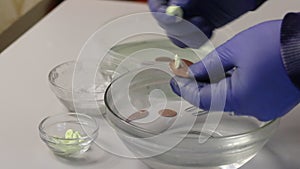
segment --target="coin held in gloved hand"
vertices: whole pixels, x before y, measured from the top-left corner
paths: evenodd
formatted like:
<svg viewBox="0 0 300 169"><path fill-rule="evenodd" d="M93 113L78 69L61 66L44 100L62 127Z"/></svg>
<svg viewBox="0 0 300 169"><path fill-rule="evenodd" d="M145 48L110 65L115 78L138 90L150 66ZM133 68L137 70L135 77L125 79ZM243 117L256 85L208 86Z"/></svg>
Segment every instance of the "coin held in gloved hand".
<svg viewBox="0 0 300 169"><path fill-rule="evenodd" d="M180 59L176 54L174 60L169 63L169 65L173 73L178 76L187 78L189 77L188 68L188 67L194 63L190 61L185 59Z"/></svg>

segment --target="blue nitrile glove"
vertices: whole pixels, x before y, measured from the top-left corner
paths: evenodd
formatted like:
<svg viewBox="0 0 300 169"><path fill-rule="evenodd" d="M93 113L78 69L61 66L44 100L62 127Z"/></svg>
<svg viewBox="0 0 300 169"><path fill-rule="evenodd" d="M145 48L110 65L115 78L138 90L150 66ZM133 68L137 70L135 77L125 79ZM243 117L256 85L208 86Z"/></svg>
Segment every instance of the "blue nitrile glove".
<svg viewBox="0 0 300 169"><path fill-rule="evenodd" d="M175 77L171 82L171 86L175 93L182 96L186 100L202 109L209 110L211 105L211 101L217 103L222 101L222 94L226 91L226 99L224 111L232 111L238 115L248 115L253 116L260 120L265 121L271 120L282 116L287 113L300 102L300 92L291 81L287 74L281 57L280 44L280 35L281 21L277 20L262 23L248 29L240 33L216 49L216 52L212 52L201 61L190 66L189 75L193 76L197 79L196 86L192 80ZM216 69L218 63L222 63L223 69L226 72L231 71L231 75L220 79ZM208 71L215 75L213 78L214 83L204 83L208 78ZM211 100L213 92L216 96L214 100Z"/></svg>
<svg viewBox="0 0 300 169"><path fill-rule="evenodd" d="M211 37L214 29L220 27L237 18L243 14L249 11L254 10L259 6L266 0L148 0L149 7L154 16L162 28L166 30L167 34L170 38L177 46L182 47L188 47L197 48L201 46L207 39ZM182 14L182 18L196 26L198 29L195 30L183 22L170 15L172 15L172 11L175 16ZM197 32L200 29L207 37L203 38L194 37ZM181 8L173 8L176 6Z"/></svg>

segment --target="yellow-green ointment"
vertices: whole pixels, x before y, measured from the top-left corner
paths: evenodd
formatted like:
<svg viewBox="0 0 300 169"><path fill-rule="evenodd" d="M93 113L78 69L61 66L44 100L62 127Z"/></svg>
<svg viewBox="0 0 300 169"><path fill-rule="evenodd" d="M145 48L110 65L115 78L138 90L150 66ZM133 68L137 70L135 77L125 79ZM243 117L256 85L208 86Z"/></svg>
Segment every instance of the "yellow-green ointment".
<svg viewBox="0 0 300 169"><path fill-rule="evenodd" d="M56 149L61 153L65 154L63 155L68 155L76 153L81 151L82 147L80 144L80 143L84 141L84 140L78 131L73 131L72 129L68 129L65 133L65 137L60 139L54 139L55 143L56 143L55 148Z"/></svg>
<svg viewBox="0 0 300 169"><path fill-rule="evenodd" d="M176 16L177 18L176 17L176 22L182 21L181 20L181 19L183 16L183 11L180 6L173 5L169 6L166 10L166 14L172 16Z"/></svg>
<svg viewBox="0 0 300 169"><path fill-rule="evenodd" d="M181 61L180 57L176 54L174 57L174 63L175 61L174 65L177 70L181 65Z"/></svg>
<svg viewBox="0 0 300 169"><path fill-rule="evenodd" d="M81 136L79 132L77 131L74 132L72 129L68 129L65 133L65 139L80 139L78 141L79 142L83 141L84 140L80 140ZM72 142L76 141L77 142L76 140L63 140L66 141L74 141Z"/></svg>

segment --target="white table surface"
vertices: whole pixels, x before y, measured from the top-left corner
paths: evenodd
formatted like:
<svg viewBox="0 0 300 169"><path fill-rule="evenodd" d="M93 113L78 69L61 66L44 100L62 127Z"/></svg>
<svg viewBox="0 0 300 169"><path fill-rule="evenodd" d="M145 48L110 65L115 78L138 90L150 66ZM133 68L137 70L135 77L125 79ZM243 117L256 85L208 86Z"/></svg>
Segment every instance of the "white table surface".
<svg viewBox="0 0 300 169"><path fill-rule="evenodd" d="M137 160L118 157L96 148L91 151L95 151L96 155L85 161L69 162L58 158L51 154L39 137L37 126L43 117L65 111L48 87L47 75L50 69L61 62L77 58L80 49L89 36L100 27L111 20L126 14L148 11L147 5L143 4L124 2L92 0L67 0L58 7L4 51L0 55L0 75L1 79L0 90L0 110L1 114L0 123L0 168L10 169L21 168L28 168L33 169L37 168L62 169L74 168L91 169L121 169L125 168L138 169L149 169L143 163ZM241 168L244 169L261 168L268 169L300 169L300 125L299 121L300 117L300 107L298 106L286 116L282 118L280 127L274 136L255 158ZM265 20L282 18L289 11L300 11L300 0L294 0L285 1L281 0L272 0L267 3L255 13L248 14L216 32L213 42L219 44L241 30ZM224 32L229 36L224 37Z"/></svg>

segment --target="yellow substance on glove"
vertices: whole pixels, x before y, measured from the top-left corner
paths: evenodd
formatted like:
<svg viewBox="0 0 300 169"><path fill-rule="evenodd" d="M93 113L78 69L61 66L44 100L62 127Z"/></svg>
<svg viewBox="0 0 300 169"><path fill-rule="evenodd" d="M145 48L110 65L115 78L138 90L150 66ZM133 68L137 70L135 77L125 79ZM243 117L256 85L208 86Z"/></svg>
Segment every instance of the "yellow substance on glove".
<svg viewBox="0 0 300 169"><path fill-rule="evenodd" d="M176 54L174 58L174 65L176 69L180 68L181 64L181 60L179 56Z"/></svg>
<svg viewBox="0 0 300 169"><path fill-rule="evenodd" d="M166 10L166 14L172 16L176 16L176 22L182 21L181 20L181 19L183 16L183 11L180 6L170 5L172 6L169 6Z"/></svg>

